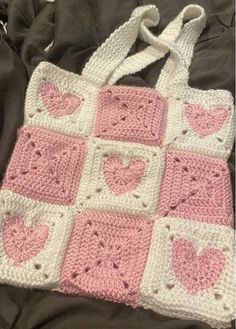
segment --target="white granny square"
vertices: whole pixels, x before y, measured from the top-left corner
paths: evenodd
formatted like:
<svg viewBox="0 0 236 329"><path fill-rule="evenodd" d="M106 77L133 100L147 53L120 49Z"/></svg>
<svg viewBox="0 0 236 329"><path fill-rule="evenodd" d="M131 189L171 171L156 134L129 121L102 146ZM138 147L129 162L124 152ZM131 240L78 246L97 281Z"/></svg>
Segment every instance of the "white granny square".
<svg viewBox="0 0 236 329"><path fill-rule="evenodd" d="M169 99L167 127L165 141L165 145L170 145L179 149L200 153L207 155L220 157L226 159L230 156L234 140L234 106L232 96L230 92L221 90L212 90L206 91L188 88L186 90L178 89L171 94Z"/></svg>
<svg viewBox="0 0 236 329"><path fill-rule="evenodd" d="M68 207L51 205L41 202L32 200L9 191L1 191L0 196L0 283L3 283L26 287L33 287L53 289L59 287L60 269L72 228L73 220L73 211Z"/></svg>
<svg viewBox="0 0 236 329"><path fill-rule="evenodd" d="M37 126L51 129L55 131L77 137L88 137L91 133L96 111L96 100L99 89L86 81L79 75L66 71L46 62L42 62L36 68L29 83L26 95L25 114L25 125ZM51 106L46 105L43 96L43 89L45 84L51 84L53 90L52 92L48 91L48 98L52 97ZM76 101L70 100L70 97L78 98L79 102L76 107ZM72 109L72 113L67 114L65 110L66 106L70 110ZM53 110L50 109L52 105Z"/></svg>
<svg viewBox="0 0 236 329"><path fill-rule="evenodd" d="M77 207L84 209L99 209L109 211L118 211L132 214L143 215L150 215L155 213L157 204L161 177L164 166L164 151L156 147L152 147L125 142L109 141L98 139L91 139L88 146L88 153L84 168L77 198ZM144 162L144 168L142 173L142 168L135 172L135 161ZM110 163L114 160L114 164Z"/></svg>
<svg viewBox="0 0 236 329"><path fill-rule="evenodd" d="M141 304L142 306L172 317L179 317L187 319L195 319L207 322L214 327L221 328L226 328L230 323L234 315L234 287L235 283L234 278L234 230L228 227L204 223L198 223L191 221L175 218L166 217L157 219L155 221L150 250L144 274L141 285ZM215 280L212 279L215 274Z"/></svg>

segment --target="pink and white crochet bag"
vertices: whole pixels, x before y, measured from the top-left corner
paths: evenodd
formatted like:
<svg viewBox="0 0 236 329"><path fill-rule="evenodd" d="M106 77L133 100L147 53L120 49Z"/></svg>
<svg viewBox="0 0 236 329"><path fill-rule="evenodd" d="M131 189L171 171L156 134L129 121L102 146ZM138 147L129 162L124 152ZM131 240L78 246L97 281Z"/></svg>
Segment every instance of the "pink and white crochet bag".
<svg viewBox="0 0 236 329"><path fill-rule="evenodd" d="M156 6L144 6L136 9L129 20L116 30L92 56L80 76L67 72L49 63L43 62L35 70L29 84L26 97L24 126L18 131L18 138L5 177L0 194L0 282L18 286L54 290L69 294L92 296L135 306L142 306L172 317L203 320L215 327L226 328L234 317L234 240L232 199L230 177L226 160L230 154L233 142L233 97L228 91L220 90L204 91L188 87L189 68L195 44L205 24L205 11L197 5L188 5L167 27L157 38L148 29L158 23L159 15ZM170 55L161 73L154 89L113 85L123 76L134 73L165 56L169 51ZM138 34L149 46L137 54L126 57Z"/></svg>

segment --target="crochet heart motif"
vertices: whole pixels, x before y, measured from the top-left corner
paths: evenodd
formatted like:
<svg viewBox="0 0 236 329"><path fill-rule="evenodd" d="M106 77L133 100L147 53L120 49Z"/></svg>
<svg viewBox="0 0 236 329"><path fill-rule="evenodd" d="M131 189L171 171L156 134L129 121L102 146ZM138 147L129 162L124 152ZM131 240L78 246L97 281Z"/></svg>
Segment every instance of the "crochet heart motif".
<svg viewBox="0 0 236 329"><path fill-rule="evenodd" d="M41 92L43 100L44 105L53 116L58 117L72 114L81 104L81 99L77 96L71 93L61 93L56 85L52 83L44 83L41 88Z"/></svg>
<svg viewBox="0 0 236 329"><path fill-rule="evenodd" d="M121 194L135 189L139 184L144 174L145 166L145 162L139 159L135 159L131 160L127 166L123 165L122 160L118 157L113 156L108 158L104 163L103 169L105 180L111 191L115 194Z"/></svg>
<svg viewBox="0 0 236 329"><path fill-rule="evenodd" d="M173 241L172 250L172 264L175 274L178 279L187 290L190 294L195 294L200 291L208 288L215 285L219 279L225 265L225 257L222 251L216 248L212 248L204 249L198 256L191 242L191 241L181 238L180 238Z"/></svg>
<svg viewBox="0 0 236 329"><path fill-rule="evenodd" d="M196 104L189 104L185 109L185 113L190 124L194 131L202 138L213 134L217 132L221 129L229 114L229 111L225 108L214 108L209 111L210 110L207 110L201 106Z"/></svg>
<svg viewBox="0 0 236 329"><path fill-rule="evenodd" d="M3 235L4 249L8 257L12 259L17 265L30 259L37 255L43 248L48 238L49 233L49 229L47 225L39 224L33 227L27 227L24 222L22 218L16 216L14 217L10 217L5 221L3 231Z"/></svg>

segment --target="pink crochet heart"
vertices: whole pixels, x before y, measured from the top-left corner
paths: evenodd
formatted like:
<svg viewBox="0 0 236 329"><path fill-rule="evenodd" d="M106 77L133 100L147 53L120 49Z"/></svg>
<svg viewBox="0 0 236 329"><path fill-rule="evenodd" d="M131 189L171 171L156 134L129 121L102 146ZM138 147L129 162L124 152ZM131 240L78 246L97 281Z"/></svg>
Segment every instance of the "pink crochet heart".
<svg viewBox="0 0 236 329"><path fill-rule="evenodd" d="M200 291L208 288L215 285L219 279L225 265L225 257L222 251L216 248L212 248L204 249L198 256L196 253L191 241L187 240L183 238L180 238L173 241L172 250L172 264L175 274L178 279L187 290L190 294L195 294Z"/></svg>
<svg viewBox="0 0 236 329"><path fill-rule="evenodd" d="M8 257L12 259L17 265L30 259L35 256L43 249L48 238L49 233L49 229L47 225L39 224L32 227L27 227L21 217L13 216L5 220L3 231L3 235L4 249Z"/></svg>
<svg viewBox="0 0 236 329"><path fill-rule="evenodd" d="M54 84L48 82L43 84L41 88L41 92L44 104L48 110L53 116L58 117L72 114L80 105L81 103L81 99L77 96L71 93L64 93L64 94L60 92L58 87Z"/></svg>
<svg viewBox="0 0 236 329"><path fill-rule="evenodd" d="M185 113L190 124L194 131L202 138L213 134L217 132L221 129L229 114L229 111L225 108L215 108L210 110L210 111L197 104L189 104L185 109Z"/></svg>
<svg viewBox="0 0 236 329"><path fill-rule="evenodd" d="M134 159L130 161L129 165L124 166L121 159L117 157L113 156L105 160L103 168L105 179L107 184L111 190L115 194L121 194L135 189L139 184L144 174L145 166L144 160Z"/></svg>

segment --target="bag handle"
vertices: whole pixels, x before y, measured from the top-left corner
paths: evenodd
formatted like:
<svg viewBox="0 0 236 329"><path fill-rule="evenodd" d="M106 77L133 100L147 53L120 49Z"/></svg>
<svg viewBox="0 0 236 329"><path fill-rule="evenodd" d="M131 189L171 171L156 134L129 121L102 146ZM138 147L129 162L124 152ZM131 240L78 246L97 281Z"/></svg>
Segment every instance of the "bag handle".
<svg viewBox="0 0 236 329"><path fill-rule="evenodd" d="M120 63L124 60L139 34L141 39L149 42L153 41L153 36L149 29L149 28L158 24L159 22L159 10L153 5L137 7L133 12L130 19L112 33L108 38L93 54L89 61L85 66L82 72L82 76L89 81L98 85L98 86L102 86Z"/></svg>
<svg viewBox="0 0 236 329"><path fill-rule="evenodd" d="M125 59L118 67L110 78L108 83L113 84L126 75L135 73L141 70L147 66L162 58L170 51L175 53L179 58L179 60L189 66L192 58L194 46L205 24L205 13L203 8L197 5L188 5L179 14L164 30L158 37L153 36L151 40L152 44L142 51ZM163 69L160 79L161 80L165 77L165 68L167 73L170 69L166 70L169 64ZM189 22L184 24L185 19L189 19Z"/></svg>
<svg viewBox="0 0 236 329"><path fill-rule="evenodd" d="M160 91L164 91L171 86L178 85L178 88L182 86L186 87L188 85L189 73L189 69L194 52L194 48L196 43L206 24L206 14L203 8L197 5L192 5L185 7L184 19L191 19L195 14L195 18L185 23L183 27L180 35L175 43L171 42L167 39L161 40L170 50L170 56L167 61L164 68L162 70L158 80L156 84L156 88Z"/></svg>

